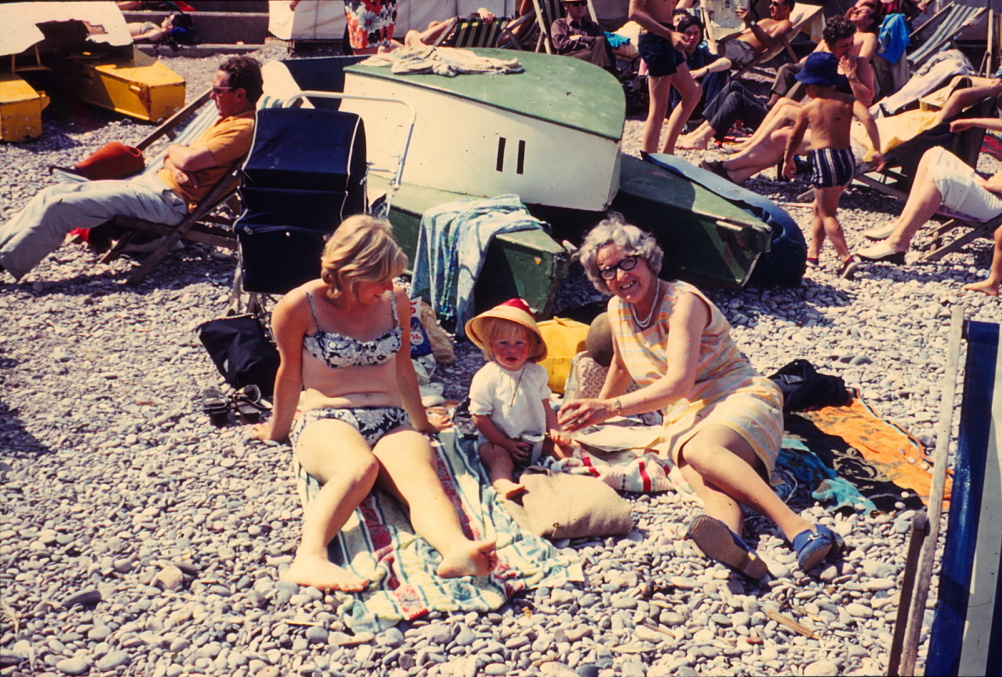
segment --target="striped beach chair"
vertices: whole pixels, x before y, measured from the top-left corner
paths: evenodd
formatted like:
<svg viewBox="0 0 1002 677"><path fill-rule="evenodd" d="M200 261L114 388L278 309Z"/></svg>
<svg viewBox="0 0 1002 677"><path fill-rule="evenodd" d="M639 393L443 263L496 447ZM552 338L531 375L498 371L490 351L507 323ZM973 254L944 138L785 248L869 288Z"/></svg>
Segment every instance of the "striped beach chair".
<svg viewBox="0 0 1002 677"><path fill-rule="evenodd" d="M913 525L896 624L888 664L888 675L914 675L927 597L930 588L946 480L954 397L961 341L967 344L958 442L952 465L953 477L944 550L938 577L938 601L930 630L925 675L1002 675L1002 579L998 576L1002 559L1002 416L1002 356L999 324L974 321L963 322L963 308L954 308L946 370L946 378L928 516L920 511Z"/></svg>

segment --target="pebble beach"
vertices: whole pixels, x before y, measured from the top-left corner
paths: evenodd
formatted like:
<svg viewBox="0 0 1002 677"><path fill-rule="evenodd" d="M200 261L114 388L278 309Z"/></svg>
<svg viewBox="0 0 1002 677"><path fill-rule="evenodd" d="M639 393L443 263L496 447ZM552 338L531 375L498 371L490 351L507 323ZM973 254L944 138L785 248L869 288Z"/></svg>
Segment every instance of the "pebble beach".
<svg viewBox="0 0 1002 677"><path fill-rule="evenodd" d="M0 272L0 676L126 675L254 677L352 675L655 677L705 675L866 675L885 674L912 511L836 515L799 486L789 502L808 519L838 530L848 544L842 558L805 575L777 528L749 512L748 539L769 564L773 577L754 583L704 558L684 534L696 507L675 493L628 495L636 524L629 536L555 543L582 561L586 581L530 591L492 613L432 614L374 635L349 633L330 594L277 581L278 570L292 561L303 516L290 467L291 447L249 440L246 425L212 426L195 400L203 387L225 386L192 329L225 313L236 259L234 253L195 244L175 252L135 289L123 283L136 261L127 257L104 265L84 244L67 244L18 283ZM1001 301L960 287L987 275L992 242L982 239L934 264L914 262L927 239L918 235L906 266L864 264L853 280L840 280L830 245L798 288L707 289L732 324L734 338L759 371L769 374L797 357L808 359L822 372L843 377L881 415L904 427L932 451L938 424L950 310L960 304L969 318L1002 323ZM21 144L0 144L0 219L7 220L51 179L48 165L71 165L112 139L134 144L152 128L80 104L47 112L43 137ZM851 250L865 245L862 230L894 221L902 203L857 185L842 197L839 214ZM794 202L805 183L776 183L770 169L745 185L783 205L806 232L811 206ZM463 342L455 366L433 374L448 399L461 399L482 358L478 350ZM189 99L204 89L221 58L161 58L188 81ZM598 299L576 266L558 294L556 312ZM624 130L623 152L638 154L641 118L630 117ZM263 60L285 57L285 45L272 45L256 55ZM1002 163L984 154L978 169L996 172ZM704 155L682 151L694 163Z"/></svg>

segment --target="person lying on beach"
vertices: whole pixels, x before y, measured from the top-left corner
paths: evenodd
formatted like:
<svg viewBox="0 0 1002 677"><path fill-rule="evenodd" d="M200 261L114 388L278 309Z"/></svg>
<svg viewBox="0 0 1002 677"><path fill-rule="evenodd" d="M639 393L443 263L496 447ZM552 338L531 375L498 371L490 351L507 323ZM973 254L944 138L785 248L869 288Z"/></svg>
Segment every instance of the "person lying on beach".
<svg viewBox="0 0 1002 677"><path fill-rule="evenodd" d="M544 340L526 303L520 299L512 299L471 319L466 325L466 334L482 351L488 363L475 374L470 387L470 413L480 433L478 444L479 454L488 471L492 485L504 498L513 498L525 491L525 487L512 481L516 465L524 466L537 457L545 445L556 458L567 458L572 440L562 432L555 413L549 403L548 371L537 363L546 358L547 350Z"/></svg>
<svg viewBox="0 0 1002 677"><path fill-rule="evenodd" d="M797 80L805 84L811 100L800 109L784 154L783 173L788 180L795 175L794 153L809 126L812 131L812 148L808 154L813 167L812 180L814 191L813 220L810 240L807 253L807 265L818 267L821 248L826 237L830 239L841 261L839 276L850 280L857 265L850 252L837 217L837 208L840 197L855 175L856 162L851 147L851 124L854 116L864 127L875 150L872 162L879 169L882 164L879 135L873 119L864 105L850 96L836 92L838 61L832 53L816 52L808 56L804 67L797 75Z"/></svg>
<svg viewBox="0 0 1002 677"><path fill-rule="evenodd" d="M752 147L735 154L722 161L704 161L701 165L729 180L739 184L765 169L776 166L782 159L793 127L785 127L774 131L767 137ZM976 79L973 87L956 89L950 94L941 110L936 113L932 122L933 126L949 122L975 103L987 97L996 97L1002 106L1002 82L994 79ZM806 153L811 144L811 133L808 129L796 151L799 156ZM894 125L894 118L913 115L915 111L907 111L880 121L878 125ZM861 153L864 149L856 147L857 166L864 161ZM875 239L884 239L884 235ZM991 84L980 84L985 81Z"/></svg>
<svg viewBox="0 0 1002 677"><path fill-rule="evenodd" d="M734 37L723 40L718 43L717 50L719 55L728 59L738 68L742 68L754 61L754 59L778 43L780 39L789 33L794 28L789 16L796 5L796 0L772 0L769 5L770 16L755 22L747 6L738 6L735 12L747 27Z"/></svg>
<svg viewBox="0 0 1002 677"><path fill-rule="evenodd" d="M774 104L764 105L739 83L731 83L716 101L707 109L704 122L694 131L679 139L679 147L702 150L707 148L711 139L721 140L739 119L756 132L734 149L738 151L753 149L776 130L792 125L801 104L788 98L783 98ZM844 78L840 79L836 89L842 93L852 95L864 103L873 97L873 73L867 62L852 54L856 27L842 16L836 16L830 19L824 30L823 50L819 44L819 50L834 54L839 61L839 69ZM799 63L796 69L791 69L791 79L795 79L795 75L800 69Z"/></svg>
<svg viewBox="0 0 1002 677"><path fill-rule="evenodd" d="M425 31L408 30L405 36L403 44L409 47L413 47L421 45L436 45L447 41L449 34L455 29L456 23L455 17L447 20L429 22ZM475 12L470 17L477 17L487 24L493 23L496 18L494 13L485 8L481 7Z"/></svg>
<svg viewBox="0 0 1002 677"><path fill-rule="evenodd" d="M335 230L324 248L321 277L287 293L275 307L271 321L281 359L275 383L272 420L254 427L251 435L260 440L292 441L299 464L323 485L305 514L301 540L292 564L279 575L283 580L324 590L361 591L369 582L328 560L327 547L363 499L377 486L394 496L409 511L414 530L443 556L436 570L441 577L486 576L497 566L494 541L472 541L465 536L458 515L437 475L434 453L423 433L437 433L447 422L429 420L422 405L410 352L410 306L405 290L392 282L406 267L406 257L392 237L390 223L363 215L349 217Z"/></svg>
<svg viewBox="0 0 1002 677"><path fill-rule="evenodd" d="M779 453L783 432L782 393L772 381L758 374L731 338L728 320L697 288L685 282L659 280L664 253L652 236L612 215L587 233L579 251L579 261L598 292L612 294L607 311L613 338L613 359L598 398L569 400L561 408L557 420L570 433L618 416L661 411L663 428L657 448L667 453L704 504L705 513L693 518L687 534L707 557L722 563L755 580L769 574L766 563L741 538L743 524L742 503L772 520L792 545L801 568L807 572L841 549L843 539L824 525L813 525L792 511L768 484ZM627 393L631 381L641 388Z"/></svg>

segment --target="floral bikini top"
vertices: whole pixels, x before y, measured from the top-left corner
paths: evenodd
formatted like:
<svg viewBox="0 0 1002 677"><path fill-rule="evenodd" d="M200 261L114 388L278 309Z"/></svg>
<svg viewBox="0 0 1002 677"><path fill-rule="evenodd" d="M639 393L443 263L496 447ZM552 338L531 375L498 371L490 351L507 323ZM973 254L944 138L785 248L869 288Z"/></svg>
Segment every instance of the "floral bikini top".
<svg viewBox="0 0 1002 677"><path fill-rule="evenodd" d="M402 344L402 331L397 316L397 306L395 299L391 295L391 308L394 326L382 335L370 341L363 341L340 334L326 332L321 328L312 296L308 291L306 295L318 330L314 333L304 337L303 346L307 353L334 369L356 366L366 366L381 365L390 361L400 349Z"/></svg>

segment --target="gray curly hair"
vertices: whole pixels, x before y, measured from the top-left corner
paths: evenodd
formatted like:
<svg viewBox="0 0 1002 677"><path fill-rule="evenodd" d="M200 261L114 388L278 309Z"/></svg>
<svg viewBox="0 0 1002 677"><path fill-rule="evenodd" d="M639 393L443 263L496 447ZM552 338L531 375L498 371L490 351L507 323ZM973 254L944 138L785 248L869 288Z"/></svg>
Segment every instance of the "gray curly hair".
<svg viewBox="0 0 1002 677"><path fill-rule="evenodd" d="M611 290L601 277L596 262L598 251L605 246L611 244L618 244L626 256L636 256L644 260L656 277L661 271L664 253L652 235L624 221L621 214L611 211L607 217L587 233L577 254L577 258L596 290L605 294L611 294Z"/></svg>

